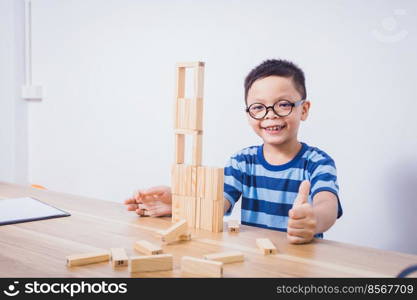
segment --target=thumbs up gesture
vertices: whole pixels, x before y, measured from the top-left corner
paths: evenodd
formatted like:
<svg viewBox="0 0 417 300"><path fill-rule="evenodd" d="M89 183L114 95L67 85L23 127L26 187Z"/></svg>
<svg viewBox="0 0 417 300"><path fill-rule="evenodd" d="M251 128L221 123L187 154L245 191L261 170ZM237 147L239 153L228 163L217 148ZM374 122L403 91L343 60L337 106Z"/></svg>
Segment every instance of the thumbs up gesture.
<svg viewBox="0 0 417 300"><path fill-rule="evenodd" d="M308 243L313 239L316 232L317 222L315 214L312 205L308 203L308 199L310 190L310 181L303 181L299 187L299 191L297 197L294 202L292 208L289 212L289 216L287 232L287 238L290 243L297 244Z"/></svg>

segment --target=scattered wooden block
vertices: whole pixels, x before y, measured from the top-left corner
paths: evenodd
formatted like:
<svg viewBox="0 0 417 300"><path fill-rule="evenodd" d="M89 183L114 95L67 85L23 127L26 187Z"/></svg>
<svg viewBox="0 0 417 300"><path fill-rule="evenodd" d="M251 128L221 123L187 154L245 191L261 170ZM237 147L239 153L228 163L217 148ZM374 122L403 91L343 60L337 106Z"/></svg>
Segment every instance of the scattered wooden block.
<svg viewBox="0 0 417 300"><path fill-rule="evenodd" d="M276 248L271 241L267 238L259 238L255 240L258 247L259 248L260 248L264 255L272 254L276 254L277 253L277 249Z"/></svg>
<svg viewBox="0 0 417 300"><path fill-rule="evenodd" d="M235 233L239 232L240 228L239 222L236 220L229 220L228 223L228 228L229 232L231 232Z"/></svg>
<svg viewBox="0 0 417 300"><path fill-rule="evenodd" d="M157 245L151 243L145 240L142 240L135 242L134 247L135 250L141 253L143 253L147 255L153 255L162 254L163 251L161 247Z"/></svg>
<svg viewBox="0 0 417 300"><path fill-rule="evenodd" d="M179 240L182 241L190 241L191 239L191 234L189 233L182 235L179 236Z"/></svg>
<svg viewBox="0 0 417 300"><path fill-rule="evenodd" d="M74 266L79 266L91 264L96 263L109 261L110 257L110 253L108 252L96 252L92 253L76 254L65 257L67 261L67 266L71 267Z"/></svg>
<svg viewBox="0 0 417 300"><path fill-rule="evenodd" d="M131 257L130 266L130 273L139 272L143 272L162 271L173 270L173 256L170 254L159 254L157 255L143 256L139 256Z"/></svg>
<svg viewBox="0 0 417 300"><path fill-rule="evenodd" d="M128 264L128 257L124 248L111 248L111 259L113 268L122 267L126 267Z"/></svg>
<svg viewBox="0 0 417 300"><path fill-rule="evenodd" d="M223 271L223 263L221 262L196 258L195 257L183 256L181 262L181 271L184 272L194 274L203 277L222 277Z"/></svg>
<svg viewBox="0 0 417 300"><path fill-rule="evenodd" d="M222 262L226 264L229 263L240 262L244 261L244 254L238 251L228 251L226 252L208 254L204 256L204 259Z"/></svg>
<svg viewBox="0 0 417 300"><path fill-rule="evenodd" d="M161 233L163 242L168 244L178 240L178 238L182 235L188 234L187 233L188 228L187 221L185 220L180 220L180 221L176 223L166 230L162 231Z"/></svg>

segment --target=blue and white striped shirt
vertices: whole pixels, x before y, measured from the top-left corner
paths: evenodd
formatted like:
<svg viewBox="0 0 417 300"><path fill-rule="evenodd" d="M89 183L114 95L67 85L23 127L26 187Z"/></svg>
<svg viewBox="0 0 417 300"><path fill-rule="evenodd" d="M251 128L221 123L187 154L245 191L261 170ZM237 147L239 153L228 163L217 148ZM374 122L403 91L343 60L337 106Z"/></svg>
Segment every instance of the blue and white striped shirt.
<svg viewBox="0 0 417 300"><path fill-rule="evenodd" d="M309 204L317 193L323 191L330 191L338 197L339 187L337 183L337 177L335 164L332 158L320 149L301 143L302 147L298 154L290 161L282 165L271 165L265 159L263 153L263 145L247 147L233 155L225 167L224 190L224 195L231 205L229 212L242 195L241 218L242 224L282 231L286 231L288 222L288 212L292 207L298 192L299 186L303 180L310 180L311 186ZM338 199L338 219L342 214L342 207ZM316 237L322 237L321 233Z"/></svg>

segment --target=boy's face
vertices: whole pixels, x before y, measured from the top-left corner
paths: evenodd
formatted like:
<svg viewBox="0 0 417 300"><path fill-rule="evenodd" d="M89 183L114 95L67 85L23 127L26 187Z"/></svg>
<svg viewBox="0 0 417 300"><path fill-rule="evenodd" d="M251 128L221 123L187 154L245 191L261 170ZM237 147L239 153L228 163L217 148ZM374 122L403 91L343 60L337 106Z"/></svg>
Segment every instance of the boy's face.
<svg viewBox="0 0 417 300"><path fill-rule="evenodd" d="M264 143L276 146L287 144L297 140L297 134L301 119L306 121L310 105L309 100L300 105L292 108L292 112L287 116L283 117L277 116L270 108L263 120L257 120L251 117L248 112L247 116L249 123L257 135L263 139ZM267 106L271 106L279 100L287 100L293 103L300 100L302 97L295 87L292 79L278 76L269 76L255 81L248 91L247 102L248 107L254 103L261 103Z"/></svg>

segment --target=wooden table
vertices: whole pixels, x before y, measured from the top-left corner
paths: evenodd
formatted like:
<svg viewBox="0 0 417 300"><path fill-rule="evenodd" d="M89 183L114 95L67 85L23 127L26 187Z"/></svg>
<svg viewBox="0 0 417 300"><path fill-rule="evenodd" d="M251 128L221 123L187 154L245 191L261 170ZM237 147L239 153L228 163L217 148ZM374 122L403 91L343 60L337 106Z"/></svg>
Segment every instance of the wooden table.
<svg viewBox="0 0 417 300"><path fill-rule="evenodd" d="M0 226L0 268L2 277L184 277L180 270L180 258L185 255L201 258L205 254L229 250L238 250L244 253L245 257L244 263L224 264L224 277L395 277L404 267L417 263L417 256L368 248L326 240L318 240L306 245L292 245L287 242L285 233L242 225L240 233L213 233L201 230L192 232L193 240L164 246L163 251L174 255L174 271L129 274L128 268L114 270L109 262L79 267L67 268L65 257L71 254L102 250L107 250L113 247L124 247L130 255L138 255L133 248L134 241L145 238L151 242L161 244L156 231L169 227L171 223L169 218L159 218L139 217L125 208L122 204L55 192L35 189L7 183L0 183L0 199L29 196L33 197L69 212L73 216L11 225ZM267 237L277 246L279 254L265 256L256 248L255 239L261 237Z"/></svg>

